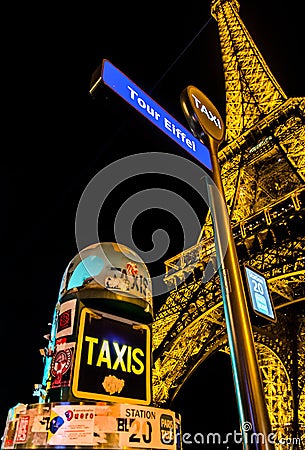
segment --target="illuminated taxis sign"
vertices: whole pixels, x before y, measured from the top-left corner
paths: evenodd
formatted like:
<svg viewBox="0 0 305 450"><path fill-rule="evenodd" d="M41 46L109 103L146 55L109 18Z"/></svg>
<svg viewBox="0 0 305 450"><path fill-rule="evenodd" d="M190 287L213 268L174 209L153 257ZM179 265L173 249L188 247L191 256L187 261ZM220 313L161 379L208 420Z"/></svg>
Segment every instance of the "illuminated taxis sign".
<svg viewBox="0 0 305 450"><path fill-rule="evenodd" d="M148 405L151 399L151 341L150 328L146 325L139 324L134 322L86 308L81 311L77 343L76 356L72 385L72 392L75 397L99 401L124 402Z"/></svg>
<svg viewBox="0 0 305 450"><path fill-rule="evenodd" d="M210 156L208 148L201 142L194 137L191 133L178 122L150 97L120 71L107 60L103 60L101 77L104 83L133 107L168 136L199 161L208 169L212 169Z"/></svg>

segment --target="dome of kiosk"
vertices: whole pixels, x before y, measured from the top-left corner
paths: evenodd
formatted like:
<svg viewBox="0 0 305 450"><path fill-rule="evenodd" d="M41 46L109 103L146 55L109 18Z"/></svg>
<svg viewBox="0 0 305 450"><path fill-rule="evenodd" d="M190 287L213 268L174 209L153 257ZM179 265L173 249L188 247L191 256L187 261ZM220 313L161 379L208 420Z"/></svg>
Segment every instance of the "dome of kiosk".
<svg viewBox="0 0 305 450"><path fill-rule="evenodd" d="M60 288L59 296L62 297L69 293L76 290L91 289L97 289L106 290L120 296L143 299L152 307L152 286L149 272L145 263L135 252L126 246L121 244L109 242L103 242L90 245L79 252L69 263L64 273Z"/></svg>

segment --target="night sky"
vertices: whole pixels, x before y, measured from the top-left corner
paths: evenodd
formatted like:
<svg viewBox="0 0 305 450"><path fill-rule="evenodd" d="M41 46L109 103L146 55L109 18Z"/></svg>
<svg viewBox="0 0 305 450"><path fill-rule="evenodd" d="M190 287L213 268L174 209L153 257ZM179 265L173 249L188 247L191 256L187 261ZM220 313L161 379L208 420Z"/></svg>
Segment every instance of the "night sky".
<svg viewBox="0 0 305 450"><path fill-rule="evenodd" d="M210 15L209 1L179 6L175 3L151 3L137 8L126 3L122 6L114 2L67 6L51 3L34 6L26 4L7 12L8 30L6 41L7 62L3 65L7 79L2 87L3 97L7 98L3 112L5 138L2 145L2 255L1 369L2 374L1 391L0 428L4 429L8 408L20 402L33 403L33 384L41 382L43 367L39 349L47 344L43 335L48 333L63 273L68 263L78 252L74 230L76 210L82 193L92 178L111 163L132 154L156 151L169 153L190 159L181 148L106 87L101 88L95 100L89 94L92 74L105 57L187 128L180 104L180 92L191 83L206 94L225 119L225 92L217 25ZM297 2L258 1L240 0L240 15L260 51L285 93L290 97L304 97L304 73L300 66L303 59L305 41ZM232 431L238 424L229 357L221 353L208 361L182 389L174 405L181 413L186 432L196 423L199 432ZM123 182L105 201L100 217L100 241L115 241L113 223L121 204L138 191L159 187L176 192L193 208L202 226L207 206L188 186L165 176L151 175ZM179 253L183 247L183 226L167 211L155 208L146 211L134 220L133 230L135 243L143 252L152 248L152 234L158 227L167 231L170 243L163 256L147 265L154 277L164 272L164 260ZM166 297L159 295L155 300L156 312Z"/></svg>

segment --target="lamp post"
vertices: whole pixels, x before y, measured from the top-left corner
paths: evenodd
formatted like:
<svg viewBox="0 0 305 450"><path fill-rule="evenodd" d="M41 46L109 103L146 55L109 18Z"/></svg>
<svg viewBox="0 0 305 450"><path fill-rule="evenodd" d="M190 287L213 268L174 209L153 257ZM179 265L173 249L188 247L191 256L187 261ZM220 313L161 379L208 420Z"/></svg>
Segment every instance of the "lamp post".
<svg viewBox="0 0 305 450"><path fill-rule="evenodd" d="M274 448L269 417L259 368L243 282L235 244L226 205L224 192L217 155L219 146L224 140L225 129L223 121L216 108L206 96L194 86L188 86L181 94L181 106L193 134L209 148L212 165L212 172L213 184L207 176L207 187L209 195L213 226L218 270L221 287L234 382L244 447L247 450L273 450ZM215 187L219 190L216 196Z"/></svg>

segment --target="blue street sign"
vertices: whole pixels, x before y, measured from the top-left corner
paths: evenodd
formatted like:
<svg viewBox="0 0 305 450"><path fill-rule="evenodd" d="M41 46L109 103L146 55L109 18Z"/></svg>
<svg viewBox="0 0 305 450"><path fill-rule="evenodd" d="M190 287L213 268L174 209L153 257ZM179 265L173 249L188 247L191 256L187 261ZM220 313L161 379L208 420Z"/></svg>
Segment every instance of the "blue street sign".
<svg viewBox="0 0 305 450"><path fill-rule="evenodd" d="M132 106L145 117L200 162L207 168L211 170L212 168L209 149L197 139L185 128L170 115L159 105L119 70L107 60L103 60L102 69L102 79L105 84Z"/></svg>
<svg viewBox="0 0 305 450"><path fill-rule="evenodd" d="M248 289L253 310L256 314L261 316L270 321L276 322L276 317L274 307L265 276L250 266L244 265L245 272Z"/></svg>

